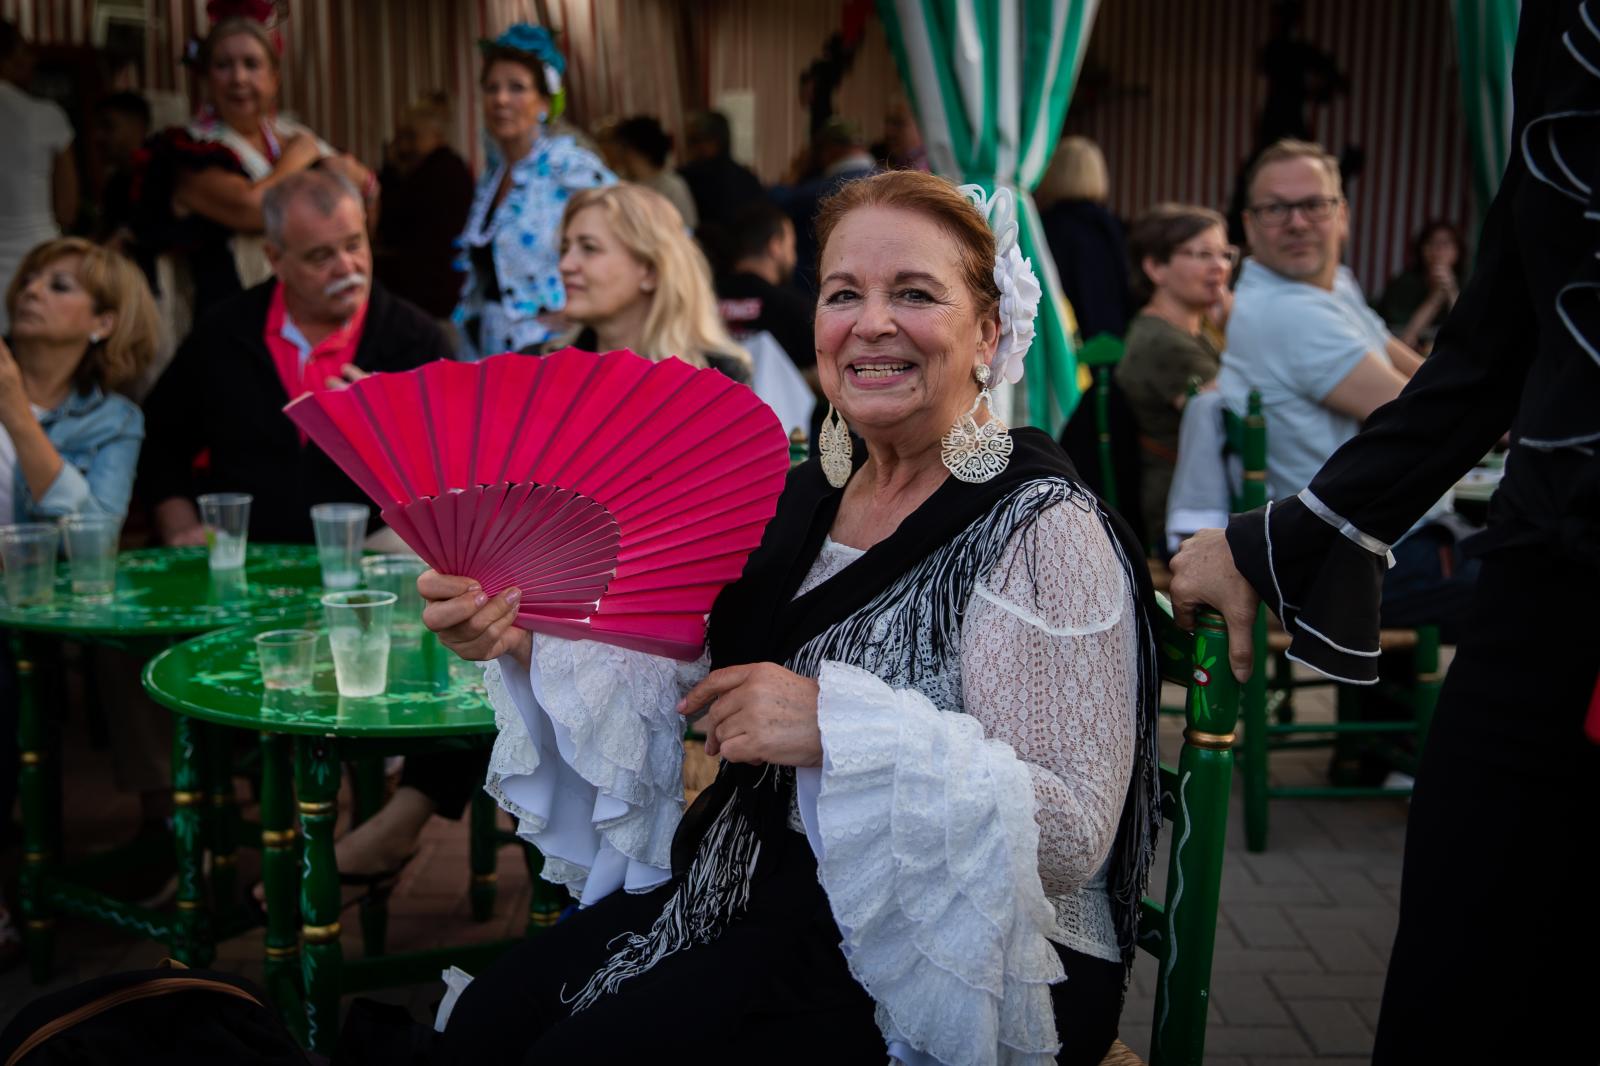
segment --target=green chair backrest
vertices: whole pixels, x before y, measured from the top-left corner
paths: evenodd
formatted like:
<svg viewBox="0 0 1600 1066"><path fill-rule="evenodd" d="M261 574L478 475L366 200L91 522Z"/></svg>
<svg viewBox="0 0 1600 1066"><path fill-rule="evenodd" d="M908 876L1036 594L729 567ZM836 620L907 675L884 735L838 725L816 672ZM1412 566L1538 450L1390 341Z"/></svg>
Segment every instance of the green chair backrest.
<svg viewBox="0 0 1600 1066"><path fill-rule="evenodd" d="M1252 389L1248 395L1246 413L1243 419L1224 407L1225 448L1227 453L1239 456L1243 466L1243 482L1232 496L1232 510L1236 512L1250 511L1267 503L1267 449L1266 426L1259 392Z"/></svg>
<svg viewBox="0 0 1600 1066"><path fill-rule="evenodd" d="M1089 369L1094 382L1094 413L1097 442L1097 455L1102 487L1102 498L1113 510L1118 508L1117 490L1111 443L1109 400L1113 370L1123 357L1125 348L1122 340L1109 333L1101 333L1085 343L1076 355L1079 363Z"/></svg>
<svg viewBox="0 0 1600 1066"><path fill-rule="evenodd" d="M1197 613L1195 633L1181 631L1173 621L1166 596L1158 594L1161 610L1156 620L1158 651L1162 679L1186 688L1184 739L1176 766L1161 766L1163 813L1168 822L1168 864L1165 902L1143 899L1138 946L1159 960L1150 1060L1153 1066L1199 1066L1203 1061L1212 964L1234 759L1233 746L1239 703L1239 689L1229 667L1226 628L1220 615L1207 609Z"/></svg>

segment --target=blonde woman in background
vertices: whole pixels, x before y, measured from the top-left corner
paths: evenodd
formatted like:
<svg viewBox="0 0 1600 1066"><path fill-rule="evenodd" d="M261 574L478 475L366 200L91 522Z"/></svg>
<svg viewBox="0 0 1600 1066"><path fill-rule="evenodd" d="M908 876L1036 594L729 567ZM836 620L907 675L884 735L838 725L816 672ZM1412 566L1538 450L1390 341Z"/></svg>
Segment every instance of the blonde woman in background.
<svg viewBox="0 0 1600 1066"><path fill-rule="evenodd" d="M44 522L79 513L123 516L127 508L144 431L143 414L135 404L113 390L138 377L155 355L158 331L156 311L142 272L121 255L76 237L40 243L25 254L4 295L11 331L0 344L0 524ZM144 823L159 825L169 806L170 772L161 755L170 749L170 738L153 738L148 717L118 706L108 718L112 732L114 768L119 787L140 793ZM0 811L10 812L15 795L17 688L9 638L0 630L0 767ZM20 954L20 942L0 903L0 970ZM121 885L142 901L145 883L132 876Z"/></svg>
<svg viewBox="0 0 1600 1066"><path fill-rule="evenodd" d="M693 365L713 367L738 382L749 383L751 366L748 354L732 340L719 316L707 260L684 228L683 218L664 196L641 185L627 183L579 191L570 198L562 218L559 268L566 295L565 317L582 328L568 343L583 350L606 351L625 348L654 359L676 356Z"/></svg>
<svg viewBox="0 0 1600 1066"><path fill-rule="evenodd" d="M1128 288L1126 243L1122 223L1108 210L1109 182L1105 159L1098 145L1080 135L1063 138L1035 195L1040 209L1042 223L1064 293L1071 304L1084 340L1106 333L1121 337L1132 310Z"/></svg>

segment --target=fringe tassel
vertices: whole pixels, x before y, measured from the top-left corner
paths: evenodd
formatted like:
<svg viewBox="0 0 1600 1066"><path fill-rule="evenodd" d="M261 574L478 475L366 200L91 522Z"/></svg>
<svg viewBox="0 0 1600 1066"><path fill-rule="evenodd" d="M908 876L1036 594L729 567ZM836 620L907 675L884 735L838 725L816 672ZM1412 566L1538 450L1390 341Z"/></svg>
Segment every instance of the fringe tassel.
<svg viewBox="0 0 1600 1066"><path fill-rule="evenodd" d="M747 906L761 847L753 822L745 811L739 792L734 793L706 832L683 879L647 934L625 933L611 941L625 940L625 946L610 958L570 1000L563 985L561 1000L575 1014L593 1004L600 996L614 992L625 980L647 972L659 961L691 946L711 941Z"/></svg>
<svg viewBox="0 0 1600 1066"><path fill-rule="evenodd" d="M1158 719L1159 715L1160 678L1153 624L1142 604L1138 610L1137 715L1133 771L1114 843L1107 884L1125 969L1125 983L1130 975L1137 937L1141 899L1146 889L1163 823L1160 792ZM1138 600L1141 583L1111 521L1101 510L1100 517L1134 597Z"/></svg>
<svg viewBox="0 0 1600 1066"><path fill-rule="evenodd" d="M941 671L959 650L963 611L978 581L994 569L1018 530L1029 531L1041 512L1065 500L1087 508L1091 499L1069 482L1053 479L1031 482L1010 495L991 515L968 528L905 574L860 611L809 641L791 660L788 667L803 676L816 677L824 660L837 659L853 663L897 685L914 684L925 671Z"/></svg>

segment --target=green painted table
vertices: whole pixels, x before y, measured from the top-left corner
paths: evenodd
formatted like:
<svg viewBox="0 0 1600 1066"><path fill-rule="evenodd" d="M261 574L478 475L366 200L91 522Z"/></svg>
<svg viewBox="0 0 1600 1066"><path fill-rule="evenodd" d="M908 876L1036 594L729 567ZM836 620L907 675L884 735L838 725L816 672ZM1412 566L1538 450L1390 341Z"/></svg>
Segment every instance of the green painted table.
<svg viewBox="0 0 1600 1066"><path fill-rule="evenodd" d="M177 639L250 620L303 614L320 592L320 572L313 547L251 544L243 570L212 574L203 548L156 548L122 553L114 591L109 602L94 602L72 595L64 564L60 569L53 603L18 607L0 601L0 627L11 631L18 675L21 807L24 825L22 900L34 980L45 981L51 969L55 918L60 912L90 918L166 942L187 962L209 961L211 928L200 874L181 878L176 916L142 908L87 887L84 874L101 879L119 863L140 858L120 852L102 856L76 872L61 867L61 775L57 715L48 713L39 689L57 687L58 673L41 667L56 660L61 640L104 645L148 657ZM180 717L174 728L175 830L194 839L211 835L216 853L212 876L226 887L215 894L220 899L231 898L233 810L230 767L205 767L206 759L225 760L224 747L208 743L203 727ZM210 780L209 805L202 783Z"/></svg>
<svg viewBox="0 0 1600 1066"><path fill-rule="evenodd" d="M344 992L432 979L447 965L477 966L509 945L509 941L390 955L383 951L382 904L363 908L364 958L346 963L340 944L341 893L333 840L341 762L381 768L381 756L492 742L495 724L477 668L458 661L425 631L392 641L386 694L366 699L338 696L326 636L319 637L313 684L300 690L265 690L252 641L257 632L287 624L281 620L220 630L172 646L146 664L144 682L149 695L184 718L259 733L262 753L261 826L264 883L268 902L265 971L267 987L310 1047L326 1053L336 1037L339 997ZM493 909L496 846L516 839L495 830L495 806L480 789L473 802L471 848L473 912L486 921ZM550 924L562 908L561 892L536 878L530 928ZM201 851L193 834L179 836L180 864L197 878ZM320 615L309 614L286 623L320 629ZM534 875L542 861L535 850L523 849ZM298 882L301 921L296 923L295 888ZM375 805L375 796L363 804L358 781L358 807ZM297 799L298 832L292 816Z"/></svg>

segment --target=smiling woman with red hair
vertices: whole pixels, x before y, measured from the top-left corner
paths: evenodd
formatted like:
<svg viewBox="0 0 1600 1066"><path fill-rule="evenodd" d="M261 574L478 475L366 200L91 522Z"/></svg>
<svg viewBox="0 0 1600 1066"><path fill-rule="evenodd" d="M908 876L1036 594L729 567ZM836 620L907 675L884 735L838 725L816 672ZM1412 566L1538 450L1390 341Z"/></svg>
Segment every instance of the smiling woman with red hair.
<svg viewBox="0 0 1600 1066"><path fill-rule="evenodd" d="M486 786L546 857L543 876L566 885L584 909L499 959L453 1001L433 1061L450 1064L678 1060L705 1056L704 1029L680 1024L685 989L712 1007L718 1060L1099 1063L1113 1040L1159 809L1154 747L1157 685L1147 612L1148 576L1133 536L1082 487L1063 452L1038 429L1007 430L988 410L988 383L1019 378L1040 290L1019 252L1010 198L904 170L849 183L822 207L816 340L821 388L833 407L817 457L795 469L744 575L718 597L707 627L708 661L690 666L593 642L567 641L514 628L515 598L487 597L468 579L425 573L425 623L462 658L489 661L484 677L500 728ZM707 753L724 759L718 777L682 816L682 719L702 714Z"/></svg>

